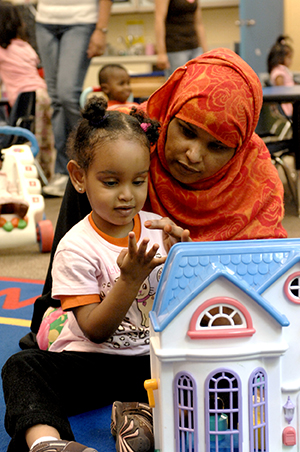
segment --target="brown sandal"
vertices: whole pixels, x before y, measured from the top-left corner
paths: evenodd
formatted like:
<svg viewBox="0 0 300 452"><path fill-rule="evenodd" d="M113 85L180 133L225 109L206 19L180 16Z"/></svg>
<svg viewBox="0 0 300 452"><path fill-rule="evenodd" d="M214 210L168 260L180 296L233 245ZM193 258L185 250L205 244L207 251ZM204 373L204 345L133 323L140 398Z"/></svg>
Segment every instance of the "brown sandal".
<svg viewBox="0 0 300 452"><path fill-rule="evenodd" d="M77 442L71 441L58 440L54 440L52 441L47 441L39 443L32 449L31 448L30 452L97 452L94 448L89 448Z"/></svg>
<svg viewBox="0 0 300 452"><path fill-rule="evenodd" d="M148 404L143 403L133 402L123 403L119 401L114 402L112 407L111 428L111 432L116 441L116 452L153 452L154 450L153 423L152 418L152 411Z"/></svg>

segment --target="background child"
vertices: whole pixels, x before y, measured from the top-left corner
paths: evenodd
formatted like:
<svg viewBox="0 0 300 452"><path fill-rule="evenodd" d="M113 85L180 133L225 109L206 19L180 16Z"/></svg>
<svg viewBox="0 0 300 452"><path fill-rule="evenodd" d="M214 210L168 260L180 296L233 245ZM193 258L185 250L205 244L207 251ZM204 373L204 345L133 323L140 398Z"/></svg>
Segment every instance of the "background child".
<svg viewBox="0 0 300 452"><path fill-rule="evenodd" d="M132 95L132 91L130 81L130 76L127 71L124 67L118 64L109 64L102 67L98 74L99 84L103 93L107 96L108 100L108 105L109 109L118 105L122 104L126 104L129 106L134 106L139 104L128 101L129 97Z"/></svg>
<svg viewBox="0 0 300 452"><path fill-rule="evenodd" d="M25 39L25 30L17 8L9 2L1 1L0 4L0 76L5 86L9 103L12 107L21 92L32 91L36 91L35 135L38 142L40 151L38 157L40 163L47 178L50 179L51 175L55 152L54 147L54 140L51 122L51 105L47 90L46 83L40 76L37 68L39 61L38 55L35 51Z"/></svg>
<svg viewBox="0 0 300 452"><path fill-rule="evenodd" d="M10 452L26 452L25 436L29 448L34 452L73 451L92 451L84 446L65 446L74 439L67 416L110 404L115 400L133 400L146 401L146 392L143 387L143 381L150 376L149 342L149 326L145 319L150 311L167 249L172 245L174 239L169 236L170 221L166 219L161 220L166 226L163 233L159 230L146 230L145 223L149 219L160 219L158 215L141 211L147 196L148 174L150 163L150 143L154 143L157 138L158 123L145 118L142 112L133 116L115 111L105 111L106 102L100 98L92 98L83 112L83 119L70 137L68 170L75 189L80 193L86 192L92 207L92 212L66 234L61 241L55 254L53 272L53 297L60 299L63 309L67 311L68 319L59 337L50 347L49 351L32 349L15 354L6 363L3 369L3 387L7 405L6 420L7 431L13 437L9 447ZM125 439L133 448L136 441L145 452L152 448L151 424L147 430L145 423L140 436ZM177 235L184 241L189 240L189 232L178 228ZM142 418L145 404L136 404L136 409ZM120 430L116 424L114 432L117 436ZM134 432L138 425L133 424Z"/></svg>
<svg viewBox="0 0 300 452"><path fill-rule="evenodd" d="M268 71L270 75L270 81L271 85L280 86L280 85L289 86L294 86L295 84L292 73L289 69L292 63L294 50L288 43L289 37L280 35L277 40L273 47L272 47L268 56L267 65L268 63ZM293 111L293 107L291 103L286 103L282 105L283 110L287 116L292 116Z"/></svg>

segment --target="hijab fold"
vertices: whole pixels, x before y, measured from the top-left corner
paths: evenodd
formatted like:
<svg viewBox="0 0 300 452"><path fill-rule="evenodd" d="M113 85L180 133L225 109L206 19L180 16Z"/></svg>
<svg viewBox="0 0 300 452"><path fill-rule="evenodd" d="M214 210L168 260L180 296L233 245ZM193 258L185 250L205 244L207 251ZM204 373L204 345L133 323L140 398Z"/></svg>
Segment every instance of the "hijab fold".
<svg viewBox="0 0 300 452"><path fill-rule="evenodd" d="M287 235L281 223L284 214L283 203L283 187L276 169L272 164L269 152L264 143L255 133L262 103L262 89L258 77L245 61L229 49L216 49L190 61L174 72L164 85L153 94L147 102L147 112L151 118L159 120L162 126L159 139L151 154L151 164L149 178L149 197L152 211L172 219L177 225L190 229L193 240L206 241L269 238L283 238ZM203 129L228 146L236 149L235 154L229 162L214 175L189 186L181 184L170 175L164 152L168 125L175 116Z"/></svg>

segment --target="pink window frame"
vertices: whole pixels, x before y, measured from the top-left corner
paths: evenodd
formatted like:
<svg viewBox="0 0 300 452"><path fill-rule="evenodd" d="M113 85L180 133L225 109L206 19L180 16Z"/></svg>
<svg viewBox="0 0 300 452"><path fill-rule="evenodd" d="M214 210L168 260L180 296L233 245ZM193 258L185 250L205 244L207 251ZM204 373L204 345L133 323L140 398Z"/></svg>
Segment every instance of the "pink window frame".
<svg viewBox="0 0 300 452"><path fill-rule="evenodd" d="M253 325L251 315L242 303L232 298L226 297L216 297L208 300L199 306L194 313L190 322L189 330L187 334L192 339L214 339L238 337L248 337L253 335L256 331ZM203 311L207 311L209 307L217 304L222 305L230 305L239 310L243 315L246 321L246 327L240 328L220 328L216 327L208 328L203 328L200 330L196 330L197 321L200 315Z"/></svg>
<svg viewBox="0 0 300 452"><path fill-rule="evenodd" d="M289 290L289 285L292 280L296 278L299 278L300 281L300 272L298 271L299 272L295 272L288 277L285 282L284 287L284 293L288 299L292 302L296 304L300 304L300 298L297 298L292 295Z"/></svg>

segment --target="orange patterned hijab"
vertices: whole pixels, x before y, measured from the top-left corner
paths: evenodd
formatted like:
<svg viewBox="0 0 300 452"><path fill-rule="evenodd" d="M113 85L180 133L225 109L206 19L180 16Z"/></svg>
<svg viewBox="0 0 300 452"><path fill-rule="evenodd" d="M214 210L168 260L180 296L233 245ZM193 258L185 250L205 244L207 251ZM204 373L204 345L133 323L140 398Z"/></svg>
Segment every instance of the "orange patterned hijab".
<svg viewBox="0 0 300 452"><path fill-rule="evenodd" d="M163 216L169 216L177 225L190 229L193 240L206 241L270 238L283 238L287 235L281 223L284 214L283 201L283 187L276 169L272 164L268 150L261 139L254 133L262 103L262 90L257 74L238 56L229 49L216 49L188 62L185 66L177 69L164 85L151 96L147 103L147 111L150 117L158 119L162 124L160 137L156 146L151 153L151 166L149 180L149 194L151 210ZM189 186L183 185L170 175L164 153L164 149L168 124L174 116L202 128L228 146L236 148L236 153L228 163L214 175Z"/></svg>

